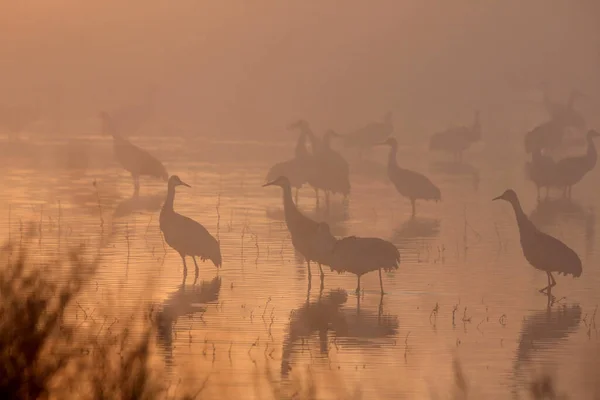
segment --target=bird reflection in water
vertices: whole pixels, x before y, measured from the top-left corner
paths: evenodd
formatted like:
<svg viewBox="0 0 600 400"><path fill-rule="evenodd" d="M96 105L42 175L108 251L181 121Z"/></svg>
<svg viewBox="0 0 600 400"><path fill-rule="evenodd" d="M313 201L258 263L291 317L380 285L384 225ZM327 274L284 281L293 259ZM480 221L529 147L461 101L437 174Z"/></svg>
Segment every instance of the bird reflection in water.
<svg viewBox="0 0 600 400"><path fill-rule="evenodd" d="M401 240L403 239L426 238L431 238L439 236L440 230L440 220L436 219L413 216L400 225L394 232L394 238Z"/></svg>
<svg viewBox="0 0 600 400"><path fill-rule="evenodd" d="M221 287L221 278L218 276L209 281L203 281L198 285L183 285L176 291L171 293L165 301L159 306L159 310L154 318L157 328L157 334L159 342L165 353L166 360L168 365L172 364L173 334L178 318L184 316L190 316L190 318L195 314L202 316L206 310L206 305L210 303L217 303Z"/></svg>
<svg viewBox="0 0 600 400"><path fill-rule="evenodd" d="M382 345L378 340L398 336L398 316L383 314L382 295L378 312L375 313L369 310L361 310L359 300L356 309L344 307L348 297L347 292L341 289L336 289L329 292L323 297L314 302L307 301L303 306L291 312L289 326L283 343L281 373L285 378L291 370L292 359L295 352L303 352L305 342L310 340L314 335L318 335L320 353L324 359L328 357L330 344L334 343L336 347L341 346L365 348L374 348ZM299 350L298 343L302 346ZM334 337L330 340L330 335Z"/></svg>
<svg viewBox="0 0 600 400"><path fill-rule="evenodd" d="M150 212L155 212L160 210L165 198L165 192L147 196L132 195L134 196L125 199L118 203L113 213L114 218L120 218L128 216L135 213Z"/></svg>
<svg viewBox="0 0 600 400"><path fill-rule="evenodd" d="M545 310L537 311L524 319L522 324L517 351L513 368L514 388L513 389L516 395L519 385L523 385L525 382L522 369L524 365L532 360L535 355L539 356L542 351L546 351L550 349L554 349L568 338L572 333L576 332L579 327L581 319L581 309L579 304L551 306L552 301L550 296L548 296L548 305Z"/></svg>
<svg viewBox="0 0 600 400"><path fill-rule="evenodd" d="M430 164L430 169L435 174L442 174L458 178L469 178L475 192L479 189L480 179L480 173L479 169L469 163L452 161L437 161Z"/></svg>

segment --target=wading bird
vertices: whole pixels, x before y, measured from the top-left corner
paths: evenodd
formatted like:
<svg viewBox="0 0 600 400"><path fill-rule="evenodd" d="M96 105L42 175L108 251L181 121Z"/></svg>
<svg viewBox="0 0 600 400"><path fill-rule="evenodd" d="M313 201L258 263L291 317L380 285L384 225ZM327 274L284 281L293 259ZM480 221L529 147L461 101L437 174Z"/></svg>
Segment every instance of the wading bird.
<svg viewBox="0 0 600 400"><path fill-rule="evenodd" d="M525 167L527 176L536 186L537 190L537 199L540 200L540 189L544 187L546 188L546 197L548 197L550 187L555 186L556 172L556 164L552 158L543 154L543 149L535 149L532 154L532 158L531 162L527 162Z"/></svg>
<svg viewBox="0 0 600 400"><path fill-rule="evenodd" d="M185 256L192 256L195 266L195 278L194 283L196 283L199 272L196 256L200 257L202 261L211 260L216 267L220 268L222 264L222 259L219 242L199 223L174 211L173 204L174 206L175 188L179 186L191 187L189 185L181 181L178 176L174 175L168 179L168 190L165 202L160 213L160 228L167 244L178 252L182 259L184 268L184 284L187 276L187 266Z"/></svg>
<svg viewBox="0 0 600 400"><path fill-rule="evenodd" d="M455 162L461 162L463 152L469 148L474 143L481 139L481 127L479 115L479 111L475 111L475 114L473 124L469 127L465 126L453 127L433 135L430 140L429 149L433 151L441 151L453 154Z"/></svg>
<svg viewBox="0 0 600 400"><path fill-rule="evenodd" d="M321 142L321 147L313 154L314 169L314 173L310 180L315 187L324 191L326 198L326 204L329 208L329 193L340 193L346 198L350 193L349 167L348 163L341 154L331 148L331 139L340 135L330 129L324 135Z"/></svg>
<svg viewBox="0 0 600 400"><path fill-rule="evenodd" d="M352 236L338 239L330 233L330 229L327 223L323 222L318 225L317 235L314 238L315 246L320 248L319 253L333 271L340 273L348 272L357 275L357 283L356 294L360 292L360 282L361 276L369 272L378 271L380 284L381 294L384 295L381 270L390 271L398 269L400 261L400 254L397 248L391 243L385 240L378 238Z"/></svg>
<svg viewBox="0 0 600 400"><path fill-rule="evenodd" d="M146 151L136 146L120 135L116 130L112 120L108 113L102 112L100 116L102 120L103 132L110 134L113 138L114 150L117 159L124 169L131 173L134 183L134 193L136 196L139 192L139 180L140 176L149 176L163 179L165 182L169 177L166 169L160 161Z"/></svg>
<svg viewBox="0 0 600 400"><path fill-rule="evenodd" d="M314 238L316 234L317 236L319 223L307 217L300 212L294 203L292 197L290 180L286 177L282 176L274 180L263 185L263 187L270 186L278 186L282 188L283 192L283 197L284 211L286 224L290 233L293 246L304 257L307 262L308 271L309 289L312 276L309 262L314 261L318 263L321 276L321 283L323 283L324 275L322 269L322 265L325 261L319 251L319 247L315 245Z"/></svg>
<svg viewBox="0 0 600 400"><path fill-rule="evenodd" d="M595 167L597 160L597 152L594 144L593 139L600 136L600 134L594 130L590 130L587 134L587 149L586 154L579 156L566 158L559 160L556 164L555 178L556 186L564 188L564 193L566 197L571 197L572 186L576 184L590 171Z"/></svg>
<svg viewBox="0 0 600 400"><path fill-rule="evenodd" d="M551 289L557 284L551 272L565 275L570 274L574 277L579 277L582 273L582 264L580 259L576 253L562 242L555 238L538 230L525 214L522 209L516 193L512 190L508 189L501 195L492 200L505 200L511 204L515 213L520 235L520 240L524 256L529 263L536 269L546 272L548 280L548 286L539 291L550 295Z"/></svg>
<svg viewBox="0 0 600 400"><path fill-rule="evenodd" d="M292 159L277 163L270 168L267 174L266 179L267 182L273 181L280 176L286 176L290 181L291 186L295 189L295 201L298 202L298 191L304 184L308 182L311 176L314 172L314 163L311 155L306 147L306 141L307 135L305 131L301 131L295 149L295 155Z"/></svg>
<svg viewBox="0 0 600 400"><path fill-rule="evenodd" d="M563 139L567 126L564 121L552 119L537 126L530 131L526 133L524 140L525 149L527 153L531 153L537 150L550 149L554 149L558 147L563 143Z"/></svg>
<svg viewBox="0 0 600 400"><path fill-rule="evenodd" d="M397 142L395 138L388 138L383 144L390 146L390 151L388 161L387 173L389 178L397 190L402 196L407 197L411 202L413 216L416 212L416 200L433 200L437 202L441 200L441 194L440 189L435 186L429 179L420 173L405 169L399 167L396 160L397 150Z"/></svg>

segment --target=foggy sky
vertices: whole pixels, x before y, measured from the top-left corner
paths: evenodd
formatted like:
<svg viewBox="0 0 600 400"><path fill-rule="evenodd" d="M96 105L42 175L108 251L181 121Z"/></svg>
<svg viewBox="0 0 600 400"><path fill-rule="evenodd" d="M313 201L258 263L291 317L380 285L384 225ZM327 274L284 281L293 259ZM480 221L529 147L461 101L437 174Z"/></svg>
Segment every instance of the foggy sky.
<svg viewBox="0 0 600 400"><path fill-rule="evenodd" d="M3 95L0 103L38 104L48 112L75 119L96 115L99 109L139 102L150 86L156 89L159 113L187 123L191 134L273 136L294 118L305 117L320 128L351 129L393 110L399 127L429 127L428 118L459 122L471 117L472 109L505 108L532 94L543 80L549 81L554 95L566 97L571 87L578 87L588 96L582 110L599 106L600 38L600 7L592 1L530 0L479 1L471 0L432 1L414 0L342 1L318 0L293 1L185 0L51 0L0 1L0 85Z"/></svg>

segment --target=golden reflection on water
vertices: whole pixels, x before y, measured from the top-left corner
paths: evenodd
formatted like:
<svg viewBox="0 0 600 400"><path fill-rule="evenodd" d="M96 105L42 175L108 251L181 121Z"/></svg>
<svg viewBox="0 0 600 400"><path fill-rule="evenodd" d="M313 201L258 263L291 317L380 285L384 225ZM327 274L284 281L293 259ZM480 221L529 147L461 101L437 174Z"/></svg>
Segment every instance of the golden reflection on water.
<svg viewBox="0 0 600 400"><path fill-rule="evenodd" d="M44 156L31 163L25 156L2 164L2 236L18 241L25 222L41 222L40 241L58 251L80 241L97 244L100 232L112 232L116 236L106 249L89 307L105 302L114 293L119 293L113 314L132 314L140 302L152 302L161 314L157 351L172 377L183 376L185 386L199 385L208 374L219 373L214 382L232 393L248 393L243 389L256 383L256 371L268 366L278 381L288 382L295 373L325 377L333 371L340 380L315 378L328 394L341 384L351 391L358 386L364 396L427 398L446 393L454 384L453 359L458 359L475 397L490 398L524 391L531 376L544 369L553 371L560 386L575 396L585 391L573 366L590 361L583 355L598 336L590 326L599 297L600 272L593 266L597 263L594 205L598 198L592 189L597 170L576 187L573 201L545 200L536 205L534 187L525 181L516 155L509 166L486 160L477 152L468 165L450 168L443 163L431 164L415 152L400 148L399 163L430 175L441 187L444 201L419 205L417 217L410 217L410 206L382 177L384 155L375 151L364 170L358 161L352 173L352 194L348 205L335 198L329 211L315 207L314 192L307 187L300 192L300 208L313 219L328 220L335 235L377 236L392 241L401 251L401 269L384 275L386 295L381 299L377 273L364 276L362 294L355 296L355 276L334 274L326 268L322 293L315 273L311 292L307 293L307 273L300 256L294 252L284 221L279 189L261 187L269 163L277 161L273 145L150 140L144 145L165 160L169 170L191 184L192 189L177 189L175 210L199 221L221 241L224 264L218 272L211 263L200 264L199 285L181 287L182 269L180 256L164 245L157 222L166 184L144 179L139 199L132 197L131 179L112 162L109 141L92 137L97 146L87 162L66 169L62 144L45 145L56 150L56 157ZM545 297L537 292L547 278L527 264L522 255L514 215L508 205L490 201L508 187L514 187L531 219L542 229L564 240L583 258L584 272L580 279L559 277L555 293L560 300L548 310ZM220 161L216 155L231 154ZM190 143L200 146L196 153Z"/></svg>

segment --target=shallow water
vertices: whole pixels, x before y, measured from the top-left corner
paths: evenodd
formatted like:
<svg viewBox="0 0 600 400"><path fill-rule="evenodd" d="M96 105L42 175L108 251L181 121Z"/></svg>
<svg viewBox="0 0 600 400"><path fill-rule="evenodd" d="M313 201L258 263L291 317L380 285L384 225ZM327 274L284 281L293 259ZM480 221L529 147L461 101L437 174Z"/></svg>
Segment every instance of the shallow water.
<svg viewBox="0 0 600 400"><path fill-rule="evenodd" d="M193 188L177 188L175 210L200 222L220 240L224 263L219 272L211 263L200 263L200 281L193 287L193 262L189 259L187 284L182 289L182 262L175 251L164 246L158 225L158 214L166 189L165 183L143 178L140 199L132 199L132 181L112 159L110 141L92 136L75 151L88 153L89 162L80 163L68 153L66 143L23 143L14 157L7 153L2 164L0 201L5 211L0 217L3 237L19 240L27 221L42 222L41 239L62 249L78 241L99 242L99 232L115 232L115 239L103 251L102 267L97 278L96 303L120 293L116 307L124 314L134 312L139 301L156 303L176 319L172 334L161 335L157 352L174 382L180 375L184 386L197 387L210 374L209 384L221 386L228 392L249 395L246 388L256 384L256 372L268 366L277 381L291 382L294 374L311 372L325 397L342 384L350 394L358 387L364 398L442 398L456 387L453 360L458 360L474 398L507 398L526 391L528 382L541 371L551 371L560 390L584 399L593 381L594 357L585 357L598 344L592 317L600 300L595 213L597 169L573 189L573 201L558 200L536 204L535 188L524 177L520 143L475 149L465 155L465 165L456 166L426 151L425 143L399 149L399 164L425 173L442 189L442 203L417 203L417 217L410 218L410 206L385 179L385 150L374 151L366 161L352 160L352 192L348 205L335 197L328 213L323 207L316 210L313 190L305 187L300 194L300 208L314 219L329 221L335 235L377 236L391 241L401 250L401 268L382 276L386 293L381 299L377 273L362 277L362 293L356 297L356 277L325 271L324 289L320 293L318 272L314 265L311 292L307 292L307 268L293 248L283 218L281 189L261 186L269 165L293 153L290 146L244 142L209 142L198 140L134 139L164 160L170 173L176 173ZM539 227L565 241L583 259L584 271L581 279L559 276L553 292L560 300L548 309L546 297L537 291L547 283L545 275L529 266L522 256L514 214L508 202L490 201L509 187L515 189L526 212Z"/></svg>

